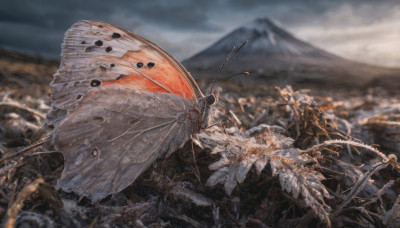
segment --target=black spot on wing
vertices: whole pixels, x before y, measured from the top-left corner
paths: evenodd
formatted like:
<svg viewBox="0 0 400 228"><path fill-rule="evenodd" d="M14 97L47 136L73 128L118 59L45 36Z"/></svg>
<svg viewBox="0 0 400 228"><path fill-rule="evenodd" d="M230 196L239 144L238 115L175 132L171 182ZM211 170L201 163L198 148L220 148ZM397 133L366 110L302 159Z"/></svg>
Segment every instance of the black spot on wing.
<svg viewBox="0 0 400 228"><path fill-rule="evenodd" d="M96 148L92 149L92 151L90 152L90 156L94 158L99 156L100 155L100 151Z"/></svg>
<svg viewBox="0 0 400 228"><path fill-rule="evenodd" d="M96 46L102 46L103 44L104 43L100 40L97 40L95 43Z"/></svg>
<svg viewBox="0 0 400 228"><path fill-rule="evenodd" d="M118 33L114 32L112 35L112 38L119 38L122 36Z"/></svg>
<svg viewBox="0 0 400 228"><path fill-rule="evenodd" d="M87 53L92 51L93 50L93 46L90 46L85 48L85 52L87 52Z"/></svg>
<svg viewBox="0 0 400 228"><path fill-rule="evenodd" d="M101 81L96 79L92 80L90 84L92 87L96 87L101 85Z"/></svg>
<svg viewBox="0 0 400 228"><path fill-rule="evenodd" d="M104 118L100 116L97 116L93 117L93 119L96 123L100 124L104 122Z"/></svg>
<svg viewBox="0 0 400 228"><path fill-rule="evenodd" d="M148 62L147 65L148 68L153 68L155 65L155 63L153 62Z"/></svg>

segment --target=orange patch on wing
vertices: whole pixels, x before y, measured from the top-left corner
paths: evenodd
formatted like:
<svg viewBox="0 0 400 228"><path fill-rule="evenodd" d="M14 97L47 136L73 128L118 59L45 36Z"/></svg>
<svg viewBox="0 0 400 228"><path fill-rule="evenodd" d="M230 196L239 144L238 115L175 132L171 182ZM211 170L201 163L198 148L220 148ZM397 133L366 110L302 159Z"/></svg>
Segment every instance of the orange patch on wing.
<svg viewBox="0 0 400 228"><path fill-rule="evenodd" d="M121 59L130 63L139 71L144 75L142 75L138 72L133 71L128 75L124 75L118 79L110 81L104 81L102 85L114 85L127 86L139 89L140 90L159 93L169 93L169 91L179 96L189 99L195 97L195 93L190 83L186 77L176 64L169 59L162 56L158 53L153 51L150 47L142 46L140 51L128 51ZM137 63L141 63L144 65L140 68L137 68ZM149 62L154 63L154 66L150 67L148 65ZM162 87L153 82L154 81L163 86ZM152 80L146 78L146 76L152 79Z"/></svg>

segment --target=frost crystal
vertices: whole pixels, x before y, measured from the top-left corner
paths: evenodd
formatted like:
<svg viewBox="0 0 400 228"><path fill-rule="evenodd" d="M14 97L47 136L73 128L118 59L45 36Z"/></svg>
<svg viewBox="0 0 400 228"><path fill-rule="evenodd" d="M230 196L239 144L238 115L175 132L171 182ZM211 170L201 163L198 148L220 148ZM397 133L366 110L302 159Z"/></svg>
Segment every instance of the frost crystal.
<svg viewBox="0 0 400 228"><path fill-rule="evenodd" d="M216 171L208 178L206 186L214 186L221 183L224 187L227 194L230 195L236 186L244 181L247 174L253 166L259 176L263 170L269 163L273 174L279 177L281 187L289 193L296 199L300 199L318 215L321 220L329 220L328 213L331 209L324 203L324 198L332 198L321 181L324 179L323 175L306 166L306 164L313 161L305 155L300 155L297 149L293 145L293 139L271 131L267 128L263 134L254 137L250 137L248 132L239 133L232 130L234 129L227 129L231 134L224 134L215 127L206 132L199 135L200 141L206 146L213 149L211 154L220 154L221 158L217 161L209 166L209 169Z"/></svg>

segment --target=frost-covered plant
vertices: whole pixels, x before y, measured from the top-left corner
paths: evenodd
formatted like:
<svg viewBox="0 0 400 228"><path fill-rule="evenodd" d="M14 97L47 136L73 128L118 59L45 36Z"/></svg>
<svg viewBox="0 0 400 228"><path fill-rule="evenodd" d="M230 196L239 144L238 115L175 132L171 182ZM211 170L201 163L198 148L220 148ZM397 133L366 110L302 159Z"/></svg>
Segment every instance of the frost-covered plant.
<svg viewBox="0 0 400 228"><path fill-rule="evenodd" d="M259 175L269 163L272 171L272 175L279 177L281 187L297 199L301 199L323 221L329 222L328 214L331 210L329 206L325 204L324 199L331 197L326 188L321 182L324 178L322 174L305 165L312 160L307 156L299 154L298 150L293 147L293 139L274 132L267 129L264 133L254 137L250 137L251 128L248 132L240 133L235 131L234 127L226 130L231 134L222 133L218 128L213 128L199 135L200 141L208 147L213 149L211 154L219 154L222 158L209 166L210 169L215 171L209 178L207 182L207 186L213 186L222 183L227 194L230 195L237 184L242 183L245 179L247 174L253 166Z"/></svg>

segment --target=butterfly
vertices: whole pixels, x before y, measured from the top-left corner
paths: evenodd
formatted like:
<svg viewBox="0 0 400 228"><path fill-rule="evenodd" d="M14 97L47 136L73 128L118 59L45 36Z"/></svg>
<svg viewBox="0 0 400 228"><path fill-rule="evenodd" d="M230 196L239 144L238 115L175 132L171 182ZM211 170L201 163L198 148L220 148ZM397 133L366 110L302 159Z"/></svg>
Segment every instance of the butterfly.
<svg viewBox="0 0 400 228"><path fill-rule="evenodd" d="M46 123L54 128L52 134L52 142L56 150L62 153L64 158L64 168L56 187L67 192L73 192L81 196L85 196L93 202L100 200L111 194L119 192L128 186L158 158L164 155L168 156L188 141L192 135L198 133L209 125L211 113L217 99L214 94L204 95L190 74L177 60L155 44L126 30L102 21L84 20L77 22L66 32L62 46L61 63L50 85L52 102L51 109L47 114Z"/></svg>

